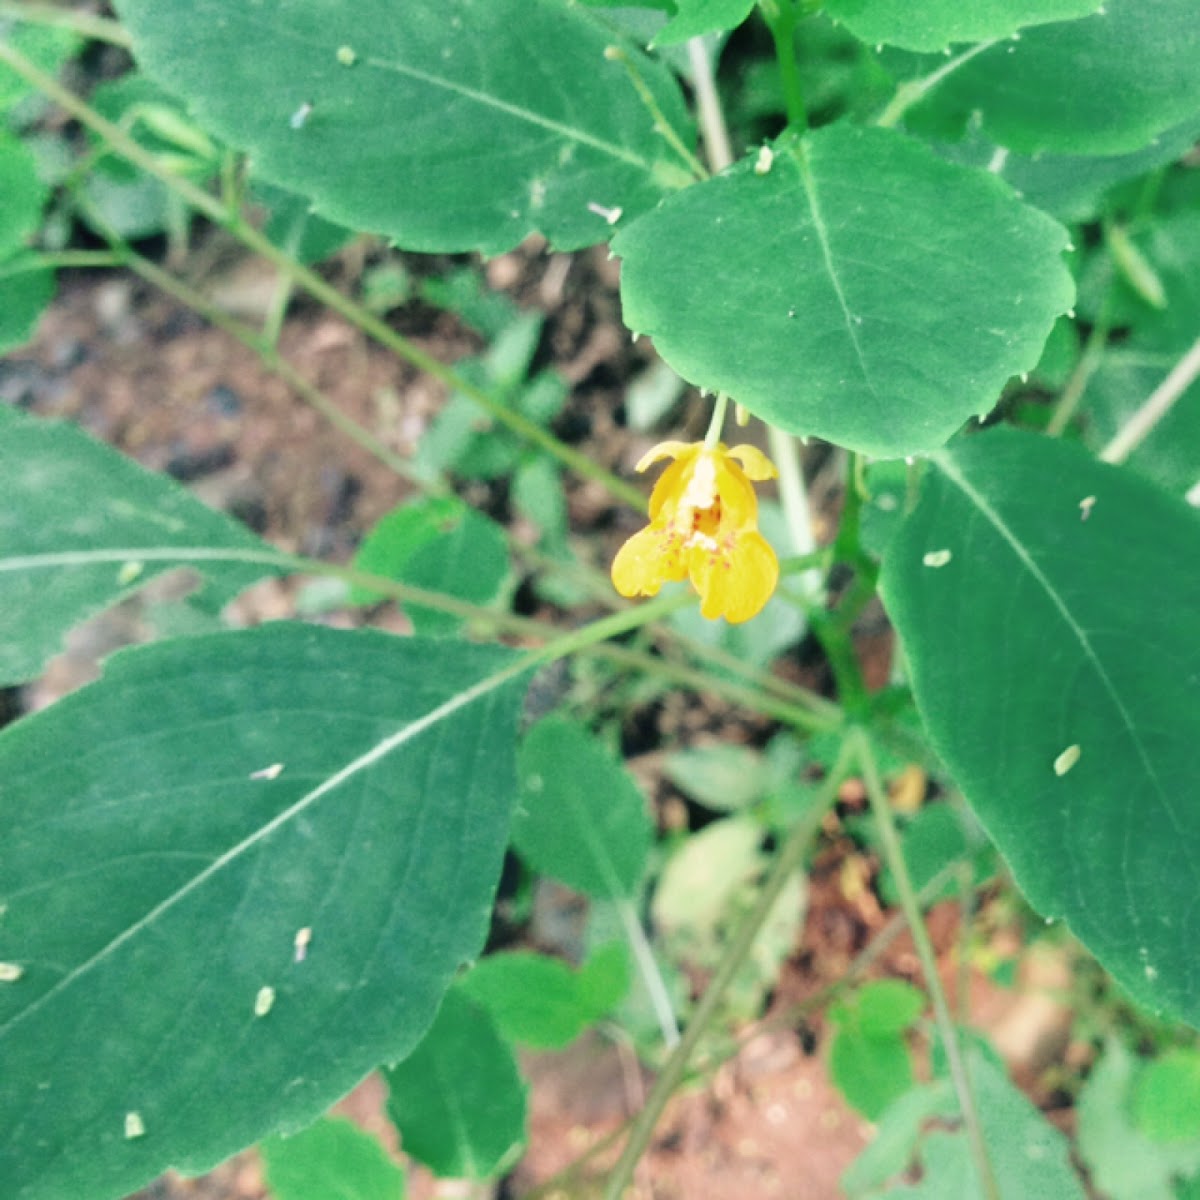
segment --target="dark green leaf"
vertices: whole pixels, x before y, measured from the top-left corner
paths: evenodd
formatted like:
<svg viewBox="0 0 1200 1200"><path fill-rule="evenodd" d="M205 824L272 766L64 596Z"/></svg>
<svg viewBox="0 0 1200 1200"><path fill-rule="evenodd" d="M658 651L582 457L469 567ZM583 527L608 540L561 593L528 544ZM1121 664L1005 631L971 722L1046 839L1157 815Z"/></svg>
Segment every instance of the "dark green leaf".
<svg viewBox="0 0 1200 1200"><path fill-rule="evenodd" d="M70 425L39 420L0 405L0 478L5 479L5 502L0 513L0 683L14 683L35 677L73 625L142 587L150 579L173 567L188 566L204 572L209 582L202 595L211 607L226 602L255 580L279 570L270 564L271 549L237 523L207 508L172 480L149 472Z"/></svg>
<svg viewBox="0 0 1200 1200"><path fill-rule="evenodd" d="M325 218L350 228L386 234L408 250L504 252L537 230L563 250L604 241L616 220L642 212L687 178L686 166L661 135L622 63L604 56L612 35L586 11L551 0L366 0L352 5L326 0L295 5L282 0L117 0L141 67L186 100L203 124L252 156L259 175L310 198ZM674 131L687 143L691 138L680 91L666 68L629 47L626 52Z"/></svg>
<svg viewBox="0 0 1200 1200"><path fill-rule="evenodd" d="M1124 987L1145 1004L1200 1024L1200 999L1194 986L1194 939L1178 898L1200 880L1200 811L1195 804L1197 699L1200 695L1200 515L1127 471L1096 463L1078 447L1008 430L973 437L936 456L923 483L921 503L892 543L881 578L883 597L903 641L916 696L933 742L1031 903L1048 918L1062 917Z"/></svg>
<svg viewBox="0 0 1200 1200"><path fill-rule="evenodd" d="M1025 30L1018 41L1001 41L957 66L931 94L934 106L954 112L964 124L972 117L985 137L1028 155L1037 153L1117 155L1140 151L1158 135L1195 116L1200 107L1200 73L1195 68L1200 52L1200 29L1193 0L1110 0L1092 17ZM930 70L945 65L941 59L928 62Z"/></svg>
<svg viewBox="0 0 1200 1200"><path fill-rule="evenodd" d="M940 51L954 42L977 42L1009 36L1025 26L1074 19L1096 11L1102 0L969 0L923 0L918 5L906 0L828 0L826 11L832 18L845 24L856 36L869 43L886 43L914 50Z"/></svg>
<svg viewBox="0 0 1200 1200"><path fill-rule="evenodd" d="M730 30L741 24L754 8L754 0L678 0L678 11L654 37L650 46L659 47L675 45L705 34Z"/></svg>
<svg viewBox="0 0 1200 1200"><path fill-rule="evenodd" d="M1066 230L1021 202L990 174L948 164L917 143L890 131L834 126L776 147L768 170L762 157L684 191L618 235L613 248L623 259L621 287L627 325L654 338L659 352L680 374L699 386L727 393L760 416L795 434L816 435L873 455L895 457L939 447L968 417L990 411L1008 377L1034 367L1056 317L1070 307L1075 289L1060 255L1067 245Z"/></svg>
<svg viewBox="0 0 1200 1200"><path fill-rule="evenodd" d="M526 1091L511 1047L502 1039L488 1014L456 988L449 991L434 1023L415 1051L400 1064L384 1072L390 1089L387 1112L400 1131L404 1151L443 1177L482 1179L497 1173L516 1156L525 1139Z"/></svg>
<svg viewBox="0 0 1200 1200"><path fill-rule="evenodd" d="M18 1200L121 1197L170 1166L198 1173L264 1135L304 1128L381 1061L401 1058L420 1040L459 965L477 955L485 936L516 789L513 751L520 687L491 675L515 660L498 648L277 623L254 630L183 639L120 653L107 661L104 678L0 733L0 842L5 848L0 957L20 974L0 987L0 1194Z"/></svg>

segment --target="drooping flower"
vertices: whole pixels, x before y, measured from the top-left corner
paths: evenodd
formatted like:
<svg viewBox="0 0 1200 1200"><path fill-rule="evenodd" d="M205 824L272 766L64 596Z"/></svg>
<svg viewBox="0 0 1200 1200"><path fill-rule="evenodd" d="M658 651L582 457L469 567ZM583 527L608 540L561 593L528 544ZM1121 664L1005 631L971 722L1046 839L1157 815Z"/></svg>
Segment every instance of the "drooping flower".
<svg viewBox="0 0 1200 1200"><path fill-rule="evenodd" d="M775 589L779 572L777 556L757 528L757 501L752 482L776 477L776 467L757 449L748 445L732 447L668 441L653 447L636 466L639 473L663 458L673 459L654 487L649 504L650 524L623 544L612 565L612 578L617 591L624 596L654 596L665 582L689 579L701 598L701 615L712 620L722 616L732 624L746 621L760 611Z"/></svg>

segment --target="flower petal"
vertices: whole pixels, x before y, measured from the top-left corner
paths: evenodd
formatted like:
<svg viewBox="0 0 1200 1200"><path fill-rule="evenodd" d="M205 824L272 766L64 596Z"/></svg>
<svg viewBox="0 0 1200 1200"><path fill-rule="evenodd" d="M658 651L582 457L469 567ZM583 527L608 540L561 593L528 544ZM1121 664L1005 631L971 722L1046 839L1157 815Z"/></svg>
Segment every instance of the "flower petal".
<svg viewBox="0 0 1200 1200"><path fill-rule="evenodd" d="M635 470L640 473L645 471L648 467L664 458L680 459L694 456L701 448L701 443L688 443L680 441L665 441L654 446L642 457L636 465Z"/></svg>
<svg viewBox="0 0 1200 1200"><path fill-rule="evenodd" d="M727 457L738 460L748 478L753 481L761 481L776 478L778 474L776 467L760 449L748 444L742 444L727 450Z"/></svg>
<svg viewBox="0 0 1200 1200"><path fill-rule="evenodd" d="M729 552L724 555L692 553L689 562L691 580L702 600L701 614L713 620L722 616L731 624L741 623L756 615L765 605L775 589L779 575L778 561L774 551L764 537L756 531L747 531L737 535Z"/></svg>
<svg viewBox="0 0 1200 1200"><path fill-rule="evenodd" d="M611 573L614 585L618 593L626 597L656 595L664 582L684 579L686 571L679 539L667 527L652 524L635 534L621 547L612 564Z"/></svg>

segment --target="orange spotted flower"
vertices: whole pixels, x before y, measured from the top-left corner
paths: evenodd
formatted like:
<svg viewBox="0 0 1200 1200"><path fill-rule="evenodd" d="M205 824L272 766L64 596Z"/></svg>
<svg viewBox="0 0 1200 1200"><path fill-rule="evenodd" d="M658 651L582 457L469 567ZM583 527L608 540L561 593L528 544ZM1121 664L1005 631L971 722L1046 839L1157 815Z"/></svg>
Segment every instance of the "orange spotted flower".
<svg viewBox="0 0 1200 1200"><path fill-rule="evenodd" d="M776 586L779 572L777 556L757 528L757 500L751 481L769 480L777 474L775 467L758 449L748 445L732 447L668 441L653 447L636 466L639 472L665 457L673 460L654 486L649 505L650 524L625 542L612 564L613 583L622 596L654 596L665 582L689 579L701 598L701 615L712 620L724 616L731 624L747 621L763 608Z"/></svg>

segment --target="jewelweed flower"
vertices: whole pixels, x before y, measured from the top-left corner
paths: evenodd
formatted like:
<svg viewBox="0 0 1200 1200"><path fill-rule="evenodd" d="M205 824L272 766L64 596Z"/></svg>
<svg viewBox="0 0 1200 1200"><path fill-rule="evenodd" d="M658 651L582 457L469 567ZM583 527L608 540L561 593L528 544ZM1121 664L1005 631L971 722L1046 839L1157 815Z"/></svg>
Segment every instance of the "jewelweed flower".
<svg viewBox="0 0 1200 1200"><path fill-rule="evenodd" d="M742 623L760 612L773 592L779 576L778 558L757 527L757 501L752 482L776 477L776 469L761 451L747 444L734 447L667 441L652 448L636 466L639 473L665 457L673 460L656 483L649 502L650 524L625 542L612 564L612 578L617 591L625 597L656 595L664 582L689 579L701 599L701 614L708 619L723 617L731 623Z"/></svg>

